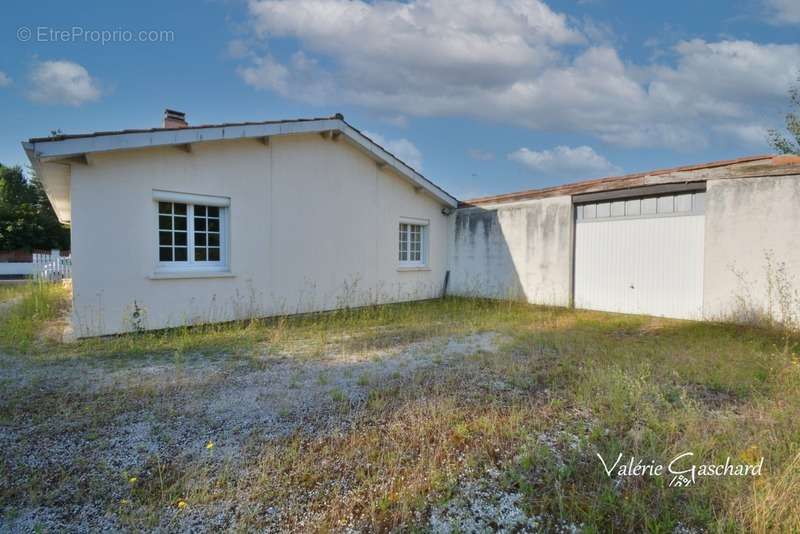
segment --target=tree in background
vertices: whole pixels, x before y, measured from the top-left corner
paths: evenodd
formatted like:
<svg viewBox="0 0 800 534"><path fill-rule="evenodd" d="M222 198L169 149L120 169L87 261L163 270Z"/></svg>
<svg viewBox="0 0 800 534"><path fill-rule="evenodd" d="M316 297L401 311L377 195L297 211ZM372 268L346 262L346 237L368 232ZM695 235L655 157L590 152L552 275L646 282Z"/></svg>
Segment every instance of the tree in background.
<svg viewBox="0 0 800 534"><path fill-rule="evenodd" d="M789 95L792 106L797 109L786 114L786 129L789 135L787 137L783 132L776 130L769 130L768 135L768 142L775 150L782 154L793 154L800 155L800 77L799 76L796 84L790 88Z"/></svg>
<svg viewBox="0 0 800 534"><path fill-rule="evenodd" d="M69 228L59 222L47 198L43 187L32 171L30 180L25 177L20 166L7 167L0 164L0 251L37 249L46 250L54 248L68 250L70 246Z"/></svg>

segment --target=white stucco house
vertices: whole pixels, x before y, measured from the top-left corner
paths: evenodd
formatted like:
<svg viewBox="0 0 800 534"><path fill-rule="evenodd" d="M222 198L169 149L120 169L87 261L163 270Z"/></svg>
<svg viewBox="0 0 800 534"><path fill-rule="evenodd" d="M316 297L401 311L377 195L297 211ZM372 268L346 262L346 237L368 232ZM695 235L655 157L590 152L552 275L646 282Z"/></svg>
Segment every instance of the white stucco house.
<svg viewBox="0 0 800 534"><path fill-rule="evenodd" d="M166 111L164 128L71 135L29 140L24 146L60 219L71 225L73 265L73 329L78 336L110 334L141 328L163 328L186 324L334 309L338 307L431 298L440 295L447 268L448 215L457 207L457 200L348 124L341 116L316 119L188 127L181 113Z"/></svg>
<svg viewBox="0 0 800 534"><path fill-rule="evenodd" d="M757 312L774 312L774 282L766 271L770 261L796 289L800 283L800 157L758 156L607 178L460 202L347 123L341 115L314 119L188 126L182 113L167 110L163 127L31 139L22 143L60 219L72 225L73 329L79 337L244 318L327 310L348 306L426 299L451 294L523 299L532 303L693 319L733 318L744 304Z"/></svg>

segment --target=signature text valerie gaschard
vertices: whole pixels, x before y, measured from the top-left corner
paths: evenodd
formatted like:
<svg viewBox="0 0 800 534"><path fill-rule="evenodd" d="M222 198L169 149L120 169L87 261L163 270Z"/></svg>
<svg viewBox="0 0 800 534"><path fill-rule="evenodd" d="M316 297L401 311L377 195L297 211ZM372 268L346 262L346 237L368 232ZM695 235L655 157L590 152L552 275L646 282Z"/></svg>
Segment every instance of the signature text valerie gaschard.
<svg viewBox="0 0 800 534"><path fill-rule="evenodd" d="M670 476L670 487L681 487L690 485L695 483L699 477L746 476L759 476L762 471L764 460L763 456L754 464L740 464L732 463L730 456L721 464L696 464L691 461L695 453L685 452L676 456L667 465L653 461L648 462L643 459L637 459L633 456L628 457L627 462L623 461L623 453L619 453L615 460L609 464L598 452L597 455L601 462L606 473L610 477L651 477Z"/></svg>

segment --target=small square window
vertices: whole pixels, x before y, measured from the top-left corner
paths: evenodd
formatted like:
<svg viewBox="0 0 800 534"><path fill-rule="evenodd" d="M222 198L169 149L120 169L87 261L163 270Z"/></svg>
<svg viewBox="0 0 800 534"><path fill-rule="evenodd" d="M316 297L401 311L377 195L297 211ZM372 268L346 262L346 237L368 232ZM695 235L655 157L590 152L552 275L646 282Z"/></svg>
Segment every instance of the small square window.
<svg viewBox="0 0 800 534"><path fill-rule="evenodd" d="M157 205L158 217L158 261L162 263L182 263L191 268L193 264L220 264L223 260L223 217L227 209L216 206L209 206L159 201Z"/></svg>

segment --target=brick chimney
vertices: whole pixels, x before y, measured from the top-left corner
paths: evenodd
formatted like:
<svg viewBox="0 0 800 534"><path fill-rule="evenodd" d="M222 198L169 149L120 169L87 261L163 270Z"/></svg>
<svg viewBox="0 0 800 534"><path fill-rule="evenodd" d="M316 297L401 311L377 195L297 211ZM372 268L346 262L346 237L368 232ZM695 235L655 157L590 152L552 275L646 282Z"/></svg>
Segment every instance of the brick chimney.
<svg viewBox="0 0 800 534"><path fill-rule="evenodd" d="M163 128L184 128L188 126L186 119L186 113L169 109L165 109L164 113L163 124Z"/></svg>

